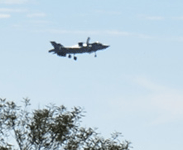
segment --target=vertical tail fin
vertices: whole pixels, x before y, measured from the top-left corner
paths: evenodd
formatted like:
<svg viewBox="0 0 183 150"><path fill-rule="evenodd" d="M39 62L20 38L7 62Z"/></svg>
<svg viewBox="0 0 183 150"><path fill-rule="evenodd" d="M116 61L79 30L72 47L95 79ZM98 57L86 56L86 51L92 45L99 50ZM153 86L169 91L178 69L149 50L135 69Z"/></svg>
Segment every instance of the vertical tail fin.
<svg viewBox="0 0 183 150"><path fill-rule="evenodd" d="M64 46L59 43L57 44L56 42L52 41L51 42L52 46L56 49L62 47Z"/></svg>
<svg viewBox="0 0 183 150"><path fill-rule="evenodd" d="M86 43L88 47L89 43L90 37L88 37Z"/></svg>

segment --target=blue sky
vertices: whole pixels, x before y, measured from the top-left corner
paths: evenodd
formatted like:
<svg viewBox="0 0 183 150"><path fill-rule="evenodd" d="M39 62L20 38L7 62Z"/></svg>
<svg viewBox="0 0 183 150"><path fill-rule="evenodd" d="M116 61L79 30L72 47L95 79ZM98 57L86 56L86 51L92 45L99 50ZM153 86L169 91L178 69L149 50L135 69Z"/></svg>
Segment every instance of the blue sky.
<svg viewBox="0 0 183 150"><path fill-rule="evenodd" d="M82 124L87 127L97 127L99 132L107 138L112 132L117 131L122 132L123 138L131 141L135 150L147 149L145 150L164 149L169 150L182 148L183 120L183 66L182 52L183 42L183 2L179 0L172 1L172 0L147 1L143 0L134 1L126 0L92 0L63 1L57 0L53 1L45 0L0 0L0 42L0 66L1 70L0 79L0 97L15 101L20 104L23 97L31 98L32 108L43 107L50 103L54 103L58 105L64 105L69 108L76 106L84 108L87 112ZM71 59L59 57L48 53L48 50L53 49L49 41L55 41L67 46L74 45L81 41L85 42L87 37L91 37L91 42L98 41L111 46L107 49L97 53L97 58L92 54L77 55L78 61Z"/></svg>

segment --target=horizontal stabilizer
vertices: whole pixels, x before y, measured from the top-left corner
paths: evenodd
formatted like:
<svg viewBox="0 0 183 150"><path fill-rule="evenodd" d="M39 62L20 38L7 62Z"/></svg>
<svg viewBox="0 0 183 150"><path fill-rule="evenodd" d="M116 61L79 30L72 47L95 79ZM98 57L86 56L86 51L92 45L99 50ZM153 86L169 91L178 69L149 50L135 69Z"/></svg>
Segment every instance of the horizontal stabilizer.
<svg viewBox="0 0 183 150"><path fill-rule="evenodd" d="M50 50L49 51L49 52L53 52L56 53L55 50L56 49L52 49Z"/></svg>

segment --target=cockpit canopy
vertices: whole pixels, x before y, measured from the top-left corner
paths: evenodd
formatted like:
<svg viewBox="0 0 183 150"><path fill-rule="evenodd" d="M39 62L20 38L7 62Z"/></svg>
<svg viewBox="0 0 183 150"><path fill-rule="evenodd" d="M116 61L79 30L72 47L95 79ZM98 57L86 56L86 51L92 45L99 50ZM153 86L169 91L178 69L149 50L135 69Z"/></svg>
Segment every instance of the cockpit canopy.
<svg viewBox="0 0 183 150"><path fill-rule="evenodd" d="M102 44L97 41L98 42L96 42L91 45L102 46Z"/></svg>

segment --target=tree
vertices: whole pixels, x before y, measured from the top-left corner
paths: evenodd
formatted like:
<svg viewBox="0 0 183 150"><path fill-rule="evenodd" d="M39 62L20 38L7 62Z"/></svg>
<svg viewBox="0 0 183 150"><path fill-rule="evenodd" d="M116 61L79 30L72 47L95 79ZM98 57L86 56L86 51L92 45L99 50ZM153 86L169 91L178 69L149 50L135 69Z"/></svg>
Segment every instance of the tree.
<svg viewBox="0 0 183 150"><path fill-rule="evenodd" d="M30 104L30 99L23 99L24 107L18 106L12 101L6 101L6 99L0 99L0 150L14 150L16 146L10 144L7 139L13 135L17 143L18 149L23 150L129 150L130 142L126 141L120 142L119 137L120 133L116 133L112 134L111 138L105 139L99 136L95 129L89 128L84 128L80 126L81 119L84 115L83 114L83 110L79 107L75 107L69 112L64 105L59 107L51 104L43 109L38 109L31 112L27 111Z"/></svg>

